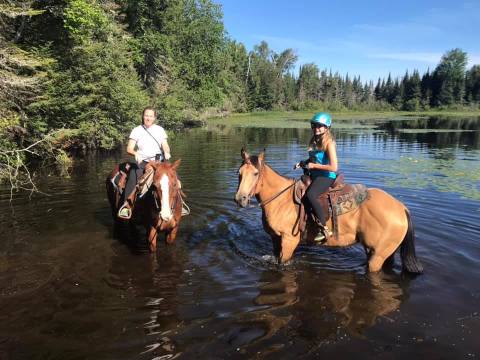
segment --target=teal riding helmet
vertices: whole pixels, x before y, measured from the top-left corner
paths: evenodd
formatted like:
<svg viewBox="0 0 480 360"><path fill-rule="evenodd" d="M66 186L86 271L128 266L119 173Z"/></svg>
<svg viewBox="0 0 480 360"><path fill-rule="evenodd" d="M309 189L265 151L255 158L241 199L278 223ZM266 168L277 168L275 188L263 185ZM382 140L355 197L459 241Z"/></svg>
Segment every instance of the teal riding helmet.
<svg viewBox="0 0 480 360"><path fill-rule="evenodd" d="M313 124L320 124L330 127L332 122L331 115L327 113L323 112L322 112L315 113L310 122Z"/></svg>

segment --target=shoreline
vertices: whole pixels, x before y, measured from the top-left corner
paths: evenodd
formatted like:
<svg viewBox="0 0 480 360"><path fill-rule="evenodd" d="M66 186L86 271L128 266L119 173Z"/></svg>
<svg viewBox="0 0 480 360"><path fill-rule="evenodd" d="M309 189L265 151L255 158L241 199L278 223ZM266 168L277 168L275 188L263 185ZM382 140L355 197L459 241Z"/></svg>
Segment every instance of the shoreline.
<svg viewBox="0 0 480 360"><path fill-rule="evenodd" d="M242 127L280 127L295 128L308 127L310 118L314 113L314 111L258 111L260 112L240 113L234 113L224 116L210 117L202 120L206 126L213 125L235 126ZM344 111L340 112L331 112L334 122L346 123L357 122L371 125L380 122L399 120L416 120L434 117L454 119L456 118L461 119L470 118L474 120L480 120L480 111L439 111L417 112L392 111L388 112L382 111L377 112L359 111Z"/></svg>

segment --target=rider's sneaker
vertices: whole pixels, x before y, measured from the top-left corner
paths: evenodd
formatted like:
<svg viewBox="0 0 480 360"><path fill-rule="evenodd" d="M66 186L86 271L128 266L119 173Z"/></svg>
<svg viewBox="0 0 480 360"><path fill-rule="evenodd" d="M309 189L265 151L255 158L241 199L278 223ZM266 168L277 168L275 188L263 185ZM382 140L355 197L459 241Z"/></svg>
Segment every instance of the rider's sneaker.
<svg viewBox="0 0 480 360"><path fill-rule="evenodd" d="M322 226L319 230L319 231L315 238L314 239L315 242L323 242L327 240L326 236L330 237L331 236L334 234L329 230L327 226Z"/></svg>
<svg viewBox="0 0 480 360"><path fill-rule="evenodd" d="M119 210L117 215L119 218L127 220L131 218L131 209L125 203Z"/></svg>
<svg viewBox="0 0 480 360"><path fill-rule="evenodd" d="M325 240L325 236L322 230L320 230L314 239L315 242L323 242Z"/></svg>
<svg viewBox="0 0 480 360"><path fill-rule="evenodd" d="M183 200L182 198L182 207L181 216L185 216L190 214L190 209L187 204L183 201Z"/></svg>

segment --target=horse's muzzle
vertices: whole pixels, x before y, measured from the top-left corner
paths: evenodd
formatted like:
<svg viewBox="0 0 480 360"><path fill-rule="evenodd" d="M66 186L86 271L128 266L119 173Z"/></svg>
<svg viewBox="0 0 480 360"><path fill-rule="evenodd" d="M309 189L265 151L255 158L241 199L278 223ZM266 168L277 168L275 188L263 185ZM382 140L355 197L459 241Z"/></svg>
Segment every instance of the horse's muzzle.
<svg viewBox="0 0 480 360"><path fill-rule="evenodd" d="M160 214L159 214L161 219L166 222L170 221L173 217L173 214L168 212L160 212Z"/></svg>
<svg viewBox="0 0 480 360"><path fill-rule="evenodd" d="M247 206L249 202L249 196L237 193L234 199L238 205L244 208L247 207Z"/></svg>

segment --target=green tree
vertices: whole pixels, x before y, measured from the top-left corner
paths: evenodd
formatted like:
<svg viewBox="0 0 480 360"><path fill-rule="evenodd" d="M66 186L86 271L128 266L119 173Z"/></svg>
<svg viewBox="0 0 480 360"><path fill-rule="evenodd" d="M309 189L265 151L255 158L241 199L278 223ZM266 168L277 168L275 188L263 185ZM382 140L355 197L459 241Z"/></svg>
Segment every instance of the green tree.
<svg viewBox="0 0 480 360"><path fill-rule="evenodd" d="M32 130L41 133L59 128L72 129L58 146L71 150L91 148L113 149L125 138L127 130L137 120L142 107L149 103L147 95L141 88L141 84L130 57L130 48L121 29L100 5L90 0L70 0L65 2L63 10L55 15L62 19L64 35L58 37L67 40L59 45L65 48L64 53L56 59L56 63L50 69L42 97L30 105L28 111L32 119Z"/></svg>
<svg viewBox="0 0 480 360"><path fill-rule="evenodd" d="M475 103L480 104L480 65L474 65L466 74L466 93L465 97L469 103Z"/></svg>
<svg viewBox="0 0 480 360"><path fill-rule="evenodd" d="M403 109L409 111L416 111L419 109L421 100L421 82L419 74L417 70L414 70L412 76L406 78L404 84Z"/></svg>
<svg viewBox="0 0 480 360"><path fill-rule="evenodd" d="M298 85L298 92L300 97L299 101L303 102L307 100L319 100L320 84L319 73L319 69L317 65L313 63L308 63L301 66L299 70Z"/></svg>
<svg viewBox="0 0 480 360"><path fill-rule="evenodd" d="M467 61L467 54L460 49L457 48L449 51L443 55L439 64L436 68L433 75L434 81L434 101L435 105L444 105L461 104L463 101L465 89L465 73Z"/></svg>
<svg viewBox="0 0 480 360"><path fill-rule="evenodd" d="M424 110L428 110L430 108L432 100L432 78L428 69L427 72L422 76L421 85L421 105Z"/></svg>

